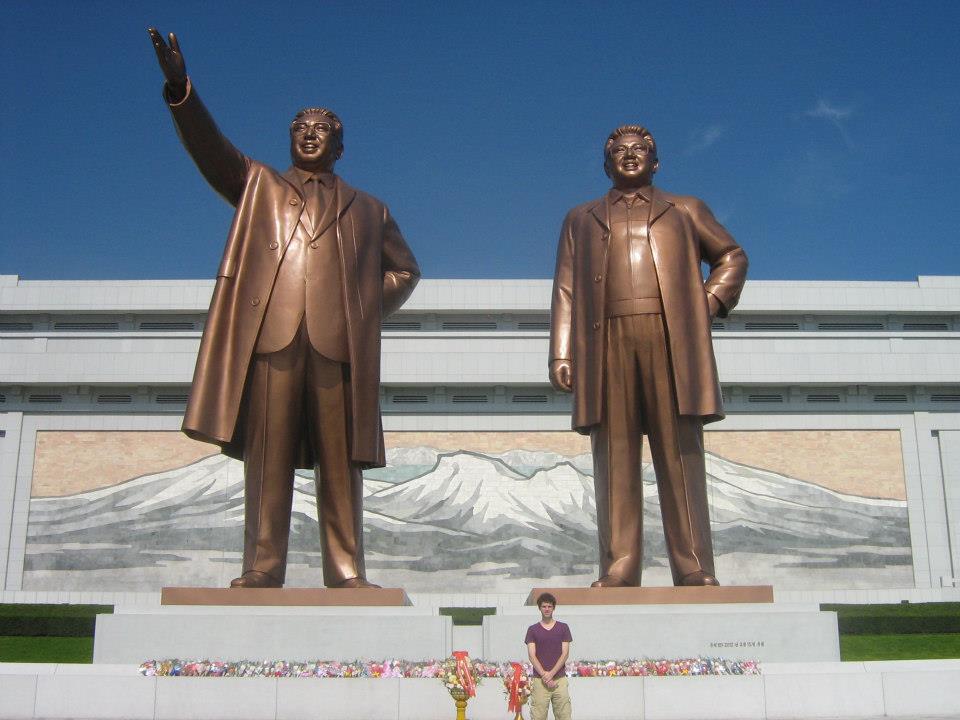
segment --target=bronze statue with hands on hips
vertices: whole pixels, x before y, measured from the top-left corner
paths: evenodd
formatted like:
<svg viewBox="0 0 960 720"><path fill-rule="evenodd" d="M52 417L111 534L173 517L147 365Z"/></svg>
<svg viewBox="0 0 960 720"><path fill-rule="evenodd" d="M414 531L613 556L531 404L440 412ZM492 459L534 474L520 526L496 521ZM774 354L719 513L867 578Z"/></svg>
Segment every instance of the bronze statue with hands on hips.
<svg viewBox="0 0 960 720"><path fill-rule="evenodd" d="M552 303L549 377L555 389L573 393L572 428L592 438L601 575L593 587L639 586L641 573L643 533L641 459L643 433L648 436L657 480L668 557L675 586L718 585L715 571L706 487L703 424L723 418L722 402L711 339L711 319L726 316L736 305L746 277L748 257L700 199L666 193L652 185L659 163L654 137L641 125L624 125L611 132L604 147L604 167L614 186L602 197L571 209L564 221L558 248ZM704 282L701 263L709 265L709 274Z"/></svg>
<svg viewBox="0 0 960 720"><path fill-rule="evenodd" d="M224 453L245 462L245 527L242 574L231 582L231 588L281 587L285 580L295 468L315 468L324 583L328 588L378 587L366 580L363 548L362 469L385 465L379 402L381 320L403 305L420 278L419 266L385 205L373 197L349 186L333 170L344 149L341 119L329 109L314 107L298 111L289 128L292 167L282 173L243 154L220 132L189 78L177 38L170 32L169 45L154 27L148 30L166 81L164 95L182 142L206 179L237 210L219 268L182 428L190 437L219 445Z"/></svg>

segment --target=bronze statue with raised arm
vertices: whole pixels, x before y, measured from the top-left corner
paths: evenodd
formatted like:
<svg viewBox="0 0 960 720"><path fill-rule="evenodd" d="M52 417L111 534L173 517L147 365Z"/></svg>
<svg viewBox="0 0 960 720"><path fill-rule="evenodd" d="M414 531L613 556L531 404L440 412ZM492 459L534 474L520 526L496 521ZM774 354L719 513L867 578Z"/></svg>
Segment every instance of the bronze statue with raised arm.
<svg viewBox="0 0 960 720"><path fill-rule="evenodd" d="M343 127L335 112L315 106L298 112L289 127L292 167L281 173L241 153L221 134L188 76L176 36L170 32L169 45L153 27L149 31L166 83L163 92L182 142L206 179L236 210L219 268L182 429L190 437L219 445L224 453L243 460L245 475L245 532L242 573L230 586L246 588L281 587L285 580L295 468L315 467L324 584L331 588L375 587L365 577L363 545L362 468L384 466L385 458L379 404L381 320L402 306L419 280L420 270L388 209L377 199L349 186L333 170L343 151Z"/></svg>
<svg viewBox="0 0 960 720"><path fill-rule="evenodd" d="M736 305L746 277L747 256L698 198L670 194L652 186L659 163L653 135L640 125L624 125L612 132L604 145L605 170L614 185L604 196L572 209L565 218L560 238L553 291L549 375L554 388L573 393L573 429L592 438L601 575L592 587L639 586L642 560L642 435L648 436L657 481L667 549L674 585L719 585L715 573L706 486L702 425L724 417L711 336L711 318L726 316ZM709 265L709 276L703 281L702 263Z"/></svg>

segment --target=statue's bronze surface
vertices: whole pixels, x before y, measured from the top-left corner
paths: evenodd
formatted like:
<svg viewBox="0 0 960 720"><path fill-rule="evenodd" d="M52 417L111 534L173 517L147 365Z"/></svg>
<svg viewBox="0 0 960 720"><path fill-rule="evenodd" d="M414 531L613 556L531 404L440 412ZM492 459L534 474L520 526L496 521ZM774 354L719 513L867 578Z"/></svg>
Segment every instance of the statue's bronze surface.
<svg viewBox="0 0 960 720"><path fill-rule="evenodd" d="M711 318L726 316L736 305L746 277L747 256L698 198L669 194L651 185L659 165L655 142L646 128L629 124L612 132L605 146L605 169L614 186L605 196L572 209L565 219L560 238L553 291L550 354L550 379L555 388L573 393L573 429L592 436L600 553L600 577L593 587L637 586L640 582L642 554L642 509L641 454L643 433L648 436L655 468L669 560L675 585L716 585L704 468L703 424L723 418L722 402L711 340ZM703 261L711 270L705 282L700 270Z"/></svg>
<svg viewBox="0 0 960 720"><path fill-rule="evenodd" d="M385 459L379 408L380 340L381 320L403 305L419 279L420 270L389 211L379 200L352 188L332 171L343 150L343 128L337 115L325 108L309 108L298 113L289 127L292 167L281 173L240 153L219 131L190 81L176 37L171 32L168 45L152 27L149 31L166 82L164 93L182 142L206 179L236 210L217 278L182 429L189 436L219 445L227 455L243 459L245 467L245 537L242 575L231 582L232 587L281 587L285 577L295 467L315 467L324 581L327 587L374 587L365 579L362 518L362 468L383 466Z"/></svg>

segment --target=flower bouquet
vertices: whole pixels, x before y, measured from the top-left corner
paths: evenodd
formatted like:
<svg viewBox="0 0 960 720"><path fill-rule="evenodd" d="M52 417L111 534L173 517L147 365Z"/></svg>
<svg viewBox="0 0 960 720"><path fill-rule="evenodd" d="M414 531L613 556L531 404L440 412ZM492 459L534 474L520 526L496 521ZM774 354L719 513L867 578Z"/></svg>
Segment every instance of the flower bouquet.
<svg viewBox="0 0 960 720"><path fill-rule="evenodd" d="M527 703L532 691L528 676L523 666L519 663L513 662L509 671L505 672L503 678L504 688L508 701L508 711L514 713L514 720L523 720L522 711L522 706Z"/></svg>
<svg viewBox="0 0 960 720"><path fill-rule="evenodd" d="M443 663L440 674L438 676L454 700L457 709L456 720L465 720L465 711L468 699L476 695L476 689L479 679L474 677L472 664L467 651L454 651L452 657Z"/></svg>

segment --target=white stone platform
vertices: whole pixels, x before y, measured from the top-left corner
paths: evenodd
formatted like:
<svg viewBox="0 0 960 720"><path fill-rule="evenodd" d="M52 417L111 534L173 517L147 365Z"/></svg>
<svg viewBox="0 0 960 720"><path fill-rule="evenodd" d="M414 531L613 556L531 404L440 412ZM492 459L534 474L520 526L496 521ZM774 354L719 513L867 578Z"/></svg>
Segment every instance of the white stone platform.
<svg viewBox="0 0 960 720"><path fill-rule="evenodd" d="M601 659L715 657L739 660L756 659L765 662L827 662L840 660L837 617L835 612L822 612L814 604L761 603L763 604L589 606L564 605L557 608L556 617L570 625L574 640L571 646L571 659ZM501 608L497 615L484 617L483 659L497 661L514 660L525 655L523 641L526 629L540 617L533 608Z"/></svg>
<svg viewBox="0 0 960 720"><path fill-rule="evenodd" d="M399 658L421 660L448 657L451 652L451 618L437 615L429 608L401 607L281 607L164 606L144 608L118 607L115 614L97 615L93 663L130 663L138 665L145 660L170 658L225 659L352 660L358 658Z"/></svg>
<svg viewBox="0 0 960 720"><path fill-rule="evenodd" d="M76 665L0 664L0 719L195 720L449 720L454 714L453 702L437 680L391 679L143 678L132 665ZM960 717L960 660L895 662L765 664L761 676L642 678L571 678L570 689L575 717L585 720L802 720L817 718L871 719L882 718ZM499 680L486 679L466 708L469 720L502 720L509 716Z"/></svg>

